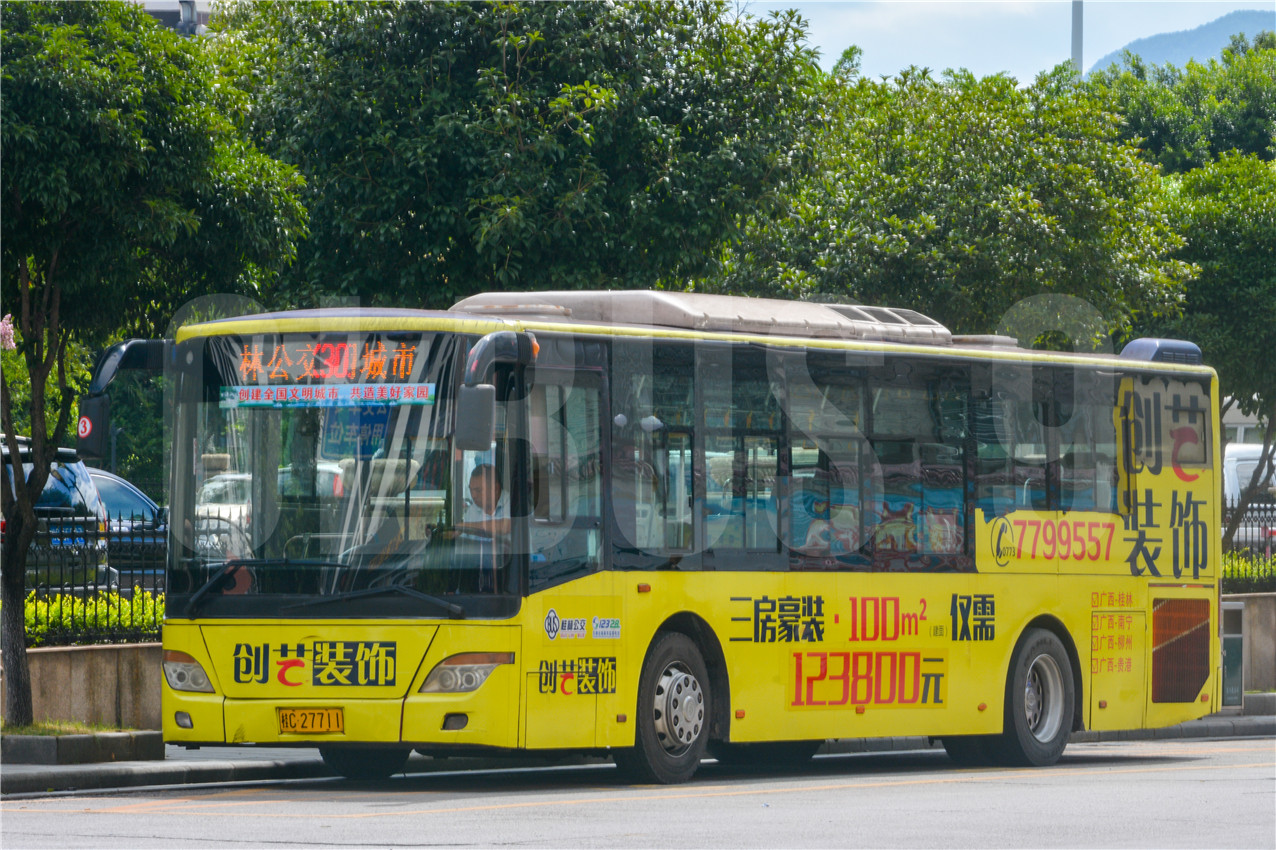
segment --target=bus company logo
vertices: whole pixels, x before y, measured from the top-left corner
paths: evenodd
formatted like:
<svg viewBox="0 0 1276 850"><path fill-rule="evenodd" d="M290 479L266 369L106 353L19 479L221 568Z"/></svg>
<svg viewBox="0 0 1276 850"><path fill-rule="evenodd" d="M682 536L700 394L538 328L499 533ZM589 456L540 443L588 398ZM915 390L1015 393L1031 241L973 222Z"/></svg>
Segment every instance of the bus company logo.
<svg viewBox="0 0 1276 850"><path fill-rule="evenodd" d="M621 624L619 618L592 617L592 637L595 639L619 639L621 635Z"/></svg>
<svg viewBox="0 0 1276 850"><path fill-rule="evenodd" d="M564 639L585 638L587 634L587 620L583 618L560 618L555 609L550 609L546 616L544 623L546 635L551 641L560 637Z"/></svg>
<svg viewBox="0 0 1276 850"><path fill-rule="evenodd" d="M1017 548L1012 524L1006 517L998 517L993 521L992 530L992 551L995 562L1000 567L1007 567L1010 561L1016 554Z"/></svg>

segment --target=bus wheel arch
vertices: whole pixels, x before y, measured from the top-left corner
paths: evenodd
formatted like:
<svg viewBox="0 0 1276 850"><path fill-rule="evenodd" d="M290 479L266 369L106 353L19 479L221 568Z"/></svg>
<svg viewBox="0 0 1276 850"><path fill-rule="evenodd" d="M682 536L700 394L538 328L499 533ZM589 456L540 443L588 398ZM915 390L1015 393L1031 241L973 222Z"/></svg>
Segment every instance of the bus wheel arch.
<svg viewBox="0 0 1276 850"><path fill-rule="evenodd" d="M1082 731L1084 727L1084 717L1085 697L1080 656L1077 647L1068 630L1060 620L1050 615L1041 615L1031 621L1020 635L1019 642L1023 641L1027 632L1032 629L1042 629L1052 632L1063 645L1067 653L1072 673L1074 705L1071 731ZM1007 677L1011 671L1007 670Z"/></svg>
<svg viewBox="0 0 1276 850"><path fill-rule="evenodd" d="M633 747L612 750L613 758L621 773L633 781L645 783L674 784L689 781L706 755L710 732L710 713L714 700L713 689L701 649L691 637L681 631L660 629L655 635L648 649L640 672L635 719L635 738Z"/></svg>
<svg viewBox="0 0 1276 850"><path fill-rule="evenodd" d="M705 620L691 612L681 612L670 617L660 626L652 642L662 633L672 631L682 633L695 643L707 668L712 696L710 711L709 737L711 741L728 740L730 731L730 684L724 651L715 633Z"/></svg>
<svg viewBox="0 0 1276 850"><path fill-rule="evenodd" d="M1075 720L1076 694L1080 687L1074 678L1071 654L1058 634L1048 628L1028 627L1017 640L1006 680L1002 734L988 738L988 748L995 761L1004 765L1047 766L1057 762L1069 739Z"/></svg>

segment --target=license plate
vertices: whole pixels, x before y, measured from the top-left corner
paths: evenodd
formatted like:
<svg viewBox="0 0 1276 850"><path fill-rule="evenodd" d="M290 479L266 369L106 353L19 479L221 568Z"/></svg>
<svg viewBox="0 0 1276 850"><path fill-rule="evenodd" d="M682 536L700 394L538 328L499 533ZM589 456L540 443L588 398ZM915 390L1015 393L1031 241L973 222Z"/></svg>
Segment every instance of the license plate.
<svg viewBox="0 0 1276 850"><path fill-rule="evenodd" d="M277 708L280 734L306 734L339 733L344 732L343 708Z"/></svg>

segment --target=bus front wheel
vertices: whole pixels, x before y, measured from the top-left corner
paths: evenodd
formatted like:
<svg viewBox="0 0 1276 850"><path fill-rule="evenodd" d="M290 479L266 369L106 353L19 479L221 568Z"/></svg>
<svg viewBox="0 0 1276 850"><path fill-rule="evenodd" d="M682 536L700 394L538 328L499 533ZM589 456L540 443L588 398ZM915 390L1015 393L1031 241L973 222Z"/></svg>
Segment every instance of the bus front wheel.
<svg viewBox="0 0 1276 850"><path fill-rule="evenodd" d="M652 647L640 678L634 748L615 751L617 766L635 781L673 784L687 781L694 774L706 752L709 733L710 699L708 672L699 650L689 638L679 633L667 633L660 637Z"/></svg>
<svg viewBox="0 0 1276 850"><path fill-rule="evenodd" d="M371 748L319 747L320 754L325 764L335 772L349 779L383 779L402 771L411 752L409 749L389 748Z"/></svg>
<svg viewBox="0 0 1276 850"><path fill-rule="evenodd" d="M1058 761L1070 737L1074 714L1075 686L1068 654L1060 639L1050 631L1035 628L1026 633L1015 654L1005 700L1005 716L1003 732L995 741L997 760L1008 765L1047 766Z"/></svg>

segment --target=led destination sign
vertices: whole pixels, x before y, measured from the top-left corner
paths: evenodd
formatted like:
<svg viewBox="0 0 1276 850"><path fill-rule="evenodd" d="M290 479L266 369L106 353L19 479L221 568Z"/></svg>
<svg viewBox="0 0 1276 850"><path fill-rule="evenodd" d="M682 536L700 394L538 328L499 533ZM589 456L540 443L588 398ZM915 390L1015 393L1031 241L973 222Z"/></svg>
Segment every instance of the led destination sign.
<svg viewBox="0 0 1276 850"><path fill-rule="evenodd" d="M363 343L300 341L269 344L259 339L239 346L237 370L243 384L282 384L406 382L411 379L419 354L417 345L397 342L387 346L382 340L370 340Z"/></svg>
<svg viewBox="0 0 1276 850"><path fill-rule="evenodd" d="M426 359L420 356L419 343L393 342L389 344L379 339L334 342L310 340L280 341L257 337L235 346L237 383L220 386L219 405L222 409L245 408L342 407L429 405L435 404L436 384L419 382L422 375L413 374Z"/></svg>

